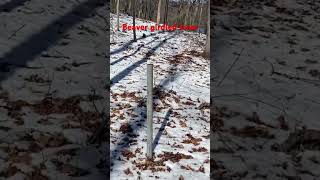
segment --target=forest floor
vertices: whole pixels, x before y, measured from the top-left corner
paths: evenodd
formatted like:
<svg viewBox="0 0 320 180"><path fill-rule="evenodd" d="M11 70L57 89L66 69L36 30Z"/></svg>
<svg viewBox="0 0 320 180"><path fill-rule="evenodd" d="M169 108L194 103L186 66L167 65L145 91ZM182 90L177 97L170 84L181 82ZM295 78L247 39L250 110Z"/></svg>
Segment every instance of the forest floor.
<svg viewBox="0 0 320 180"><path fill-rule="evenodd" d="M106 103L105 97L106 67L106 43L108 41L106 33L107 21L106 1L92 0L57 0L53 1L35 0L8 0L0 2L0 135L0 180L21 179L37 180L56 179L64 180L75 179L99 179L104 180L108 179L107 145L105 141L99 146L89 145L85 142L101 123L100 113L96 109L93 104L100 110L105 109Z"/></svg>
<svg viewBox="0 0 320 180"><path fill-rule="evenodd" d="M209 134L210 130L209 103L210 88L209 60L204 59L201 55L205 42L205 35L194 32L163 32L137 31L137 41L133 42L133 31L115 31L116 16L111 13L111 26L110 69L111 73L110 114L111 118L110 133L111 179L209 179L209 161L210 157L209 153L210 143ZM147 63L152 63L154 67L154 128L153 132L154 142L154 159L150 161L146 160L146 108ZM124 23L132 24L132 18L121 13L120 20L120 25ZM137 25L150 25L155 23L137 19Z"/></svg>
<svg viewBox="0 0 320 180"><path fill-rule="evenodd" d="M215 24L213 44L213 90L212 101L216 108L212 112L213 124L211 128L211 151L212 155L211 174L214 180L243 179L301 180L314 180L320 177L320 78L320 1L296 0L289 1L273 0L251 1L240 0L233 4L217 5L213 9Z"/></svg>

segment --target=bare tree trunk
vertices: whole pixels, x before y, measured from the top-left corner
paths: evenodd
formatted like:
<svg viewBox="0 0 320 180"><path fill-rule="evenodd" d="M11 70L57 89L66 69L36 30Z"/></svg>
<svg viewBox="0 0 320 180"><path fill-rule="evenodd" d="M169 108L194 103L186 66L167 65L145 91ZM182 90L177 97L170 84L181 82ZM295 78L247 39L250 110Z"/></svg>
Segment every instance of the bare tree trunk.
<svg viewBox="0 0 320 180"><path fill-rule="evenodd" d="M141 10L142 8L139 8L138 16L136 17L141 18L140 14L141 16ZM138 0L138 3L140 7L141 7L141 3L140 0ZM133 5L136 6L136 3Z"/></svg>
<svg viewBox="0 0 320 180"><path fill-rule="evenodd" d="M187 6L184 19L184 25L187 25L189 12L190 10L190 6L188 2L187 1Z"/></svg>
<svg viewBox="0 0 320 180"><path fill-rule="evenodd" d="M117 31L120 31L120 27L119 18L119 1L121 0L117 0L117 7L116 5L117 13Z"/></svg>
<svg viewBox="0 0 320 180"><path fill-rule="evenodd" d="M206 45L205 49L204 54L206 57L210 57L210 1L208 1L208 12L207 27L207 34L206 41Z"/></svg>
<svg viewBox="0 0 320 180"><path fill-rule="evenodd" d="M200 11L199 16L199 25L201 25L202 15L203 7L203 3L201 3Z"/></svg>
<svg viewBox="0 0 320 180"><path fill-rule="evenodd" d="M180 5L178 11L178 15L177 22L178 26L181 22L182 24L182 13L183 1L180 1Z"/></svg>
<svg viewBox="0 0 320 180"><path fill-rule="evenodd" d="M198 31L200 35L201 31L202 23L202 19L203 5L205 4L201 3L199 17L198 21L199 31Z"/></svg>
<svg viewBox="0 0 320 180"><path fill-rule="evenodd" d="M131 15L132 11L131 8L132 2L131 1L133 0L129 0L129 4L128 7L129 11L129 15Z"/></svg>
<svg viewBox="0 0 320 180"><path fill-rule="evenodd" d="M165 15L167 17L165 17L167 25L168 23L169 25L168 18L168 10L169 4L169 0L166 0L166 11Z"/></svg>
<svg viewBox="0 0 320 180"><path fill-rule="evenodd" d="M158 6L157 17L157 24L159 24L161 19L161 4L162 0L159 0Z"/></svg>
<svg viewBox="0 0 320 180"><path fill-rule="evenodd" d="M149 20L152 20L153 15L152 11L153 13L153 8L151 0L147 0L148 2L148 6L149 12L148 10L149 14L148 12Z"/></svg>
<svg viewBox="0 0 320 180"><path fill-rule="evenodd" d="M192 24L193 26L196 21L198 17L198 9L199 9L198 5L196 5L194 15L192 21L191 25Z"/></svg>
<svg viewBox="0 0 320 180"><path fill-rule="evenodd" d="M135 18L136 14L136 2L135 1L137 0L133 0L133 25L135 28L135 19L136 17ZM133 31L134 39L132 40L136 41L136 31L134 27Z"/></svg>
<svg viewBox="0 0 320 180"><path fill-rule="evenodd" d="M144 19L147 20L148 18L148 0L144 0L146 1L144 2L143 3L145 7Z"/></svg>
<svg viewBox="0 0 320 180"><path fill-rule="evenodd" d="M168 0L166 0L165 3L165 8L164 17L163 24L166 24L167 22L168 6L168 2L169 4Z"/></svg>

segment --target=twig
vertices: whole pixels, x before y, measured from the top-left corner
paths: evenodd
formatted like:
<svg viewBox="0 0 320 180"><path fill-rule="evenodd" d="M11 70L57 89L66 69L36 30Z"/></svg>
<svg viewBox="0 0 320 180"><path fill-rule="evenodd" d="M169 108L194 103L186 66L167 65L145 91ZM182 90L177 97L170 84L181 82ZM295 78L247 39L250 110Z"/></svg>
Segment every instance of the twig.
<svg viewBox="0 0 320 180"><path fill-rule="evenodd" d="M232 152L233 157L238 157L242 162L245 166L249 167L244 158L240 155L236 155L235 152L222 137L222 135L220 131L215 132L217 133L221 141L224 145L230 152L231 154ZM240 146L236 143L232 141L232 140L228 138L228 140L234 143L237 147L242 147Z"/></svg>
<svg viewBox="0 0 320 180"><path fill-rule="evenodd" d="M235 96L245 95L249 95L251 93L236 93L232 94L225 94L214 96L211 97L211 99L224 97Z"/></svg>
<svg viewBox="0 0 320 180"><path fill-rule="evenodd" d="M50 93L52 85L54 78L54 71L52 75L52 80L49 80L50 83L46 94L45 96L47 97L50 96L52 101L52 94ZM48 79L49 79L49 78L48 77Z"/></svg>
<svg viewBox="0 0 320 180"><path fill-rule="evenodd" d="M244 49L243 47L241 51L238 55L238 56L233 62L230 66L226 73L225 73L223 77L216 87L219 87L230 72L233 67L238 60L239 60Z"/></svg>
<svg viewBox="0 0 320 180"><path fill-rule="evenodd" d="M110 118L106 117L105 119L104 114L102 109L102 113L101 111L100 113L95 103L94 98L92 98L92 102L95 109L97 113L99 113L100 116L102 120L102 122L100 126L95 132L88 140L88 143L94 143L99 139L100 139L108 125L109 121L107 120ZM92 86L91 89L92 87L93 97L96 95L95 90Z"/></svg>
<svg viewBox="0 0 320 180"><path fill-rule="evenodd" d="M296 76L292 76L287 74L276 71L275 70L274 66L270 61L265 58L263 60L269 63L271 67L271 71L270 76L275 75L281 76L286 78L291 79L298 80L303 82L312 84L316 85L320 85L320 82L317 80L309 79Z"/></svg>
<svg viewBox="0 0 320 180"><path fill-rule="evenodd" d="M291 79L297 80L307 83L315 85L320 85L320 81L311 79L303 78L298 77L289 75L284 73L279 73L281 72L274 71L273 75L274 74L280 76L282 76L286 78Z"/></svg>
<svg viewBox="0 0 320 180"><path fill-rule="evenodd" d="M7 39L9 40L10 39L18 33L16 32L18 32L26 26L26 24L23 24L22 26L15 31L14 31L13 35L12 33L11 36Z"/></svg>

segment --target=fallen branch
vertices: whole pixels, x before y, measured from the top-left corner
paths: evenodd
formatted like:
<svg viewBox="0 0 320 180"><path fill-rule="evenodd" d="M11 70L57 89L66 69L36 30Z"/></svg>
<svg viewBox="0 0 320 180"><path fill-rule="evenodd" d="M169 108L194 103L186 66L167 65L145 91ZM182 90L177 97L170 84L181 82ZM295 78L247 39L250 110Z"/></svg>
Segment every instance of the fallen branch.
<svg viewBox="0 0 320 180"><path fill-rule="evenodd" d="M26 25L27 24L24 24L16 30L15 29L14 33L12 33L10 37L7 39L9 40L14 36L16 36L17 32L18 32L23 29Z"/></svg>
<svg viewBox="0 0 320 180"><path fill-rule="evenodd" d="M230 72L233 67L238 60L239 60L244 49L243 47L241 51L238 55L238 56L233 62L230 66L228 70L226 72L221 80L216 87L219 87Z"/></svg>

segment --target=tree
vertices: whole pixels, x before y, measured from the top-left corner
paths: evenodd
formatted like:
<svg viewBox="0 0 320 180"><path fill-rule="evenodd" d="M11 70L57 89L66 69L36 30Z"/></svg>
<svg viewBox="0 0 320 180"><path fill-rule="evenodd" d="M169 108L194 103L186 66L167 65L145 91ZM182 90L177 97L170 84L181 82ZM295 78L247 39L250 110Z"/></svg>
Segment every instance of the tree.
<svg viewBox="0 0 320 180"><path fill-rule="evenodd" d="M194 24L197 20L197 18L199 6L196 2L195 4L195 8L193 17L191 21L191 25L195 25Z"/></svg>
<svg viewBox="0 0 320 180"><path fill-rule="evenodd" d="M158 5L157 18L157 24L161 23L160 22L161 16L161 8L162 0L159 0Z"/></svg>
<svg viewBox="0 0 320 180"><path fill-rule="evenodd" d="M120 27L119 18L119 5L120 1L119 3L120 0L117 0L116 10L117 9L116 11L117 15L117 31L120 31Z"/></svg>
<svg viewBox="0 0 320 180"><path fill-rule="evenodd" d="M190 6L188 1L186 6L187 6L185 13L184 20L184 25L187 25L188 23L188 17L190 9Z"/></svg>
<svg viewBox="0 0 320 180"><path fill-rule="evenodd" d="M169 4L168 0L166 0L165 3L165 10L164 15L163 24L167 24L166 23L168 24L167 20L168 14L168 4Z"/></svg>
<svg viewBox="0 0 320 180"><path fill-rule="evenodd" d="M148 17L149 15L149 20L152 20L153 16L153 15L152 11L153 13L153 8L151 0L148 0L148 6L149 10Z"/></svg>
<svg viewBox="0 0 320 180"><path fill-rule="evenodd" d="M136 4L135 0L131 0L133 1L133 6L132 4L133 8L133 25L135 28L135 20L136 16L135 18L136 14ZM133 31L134 39L132 40L137 41L136 38L136 31L134 27Z"/></svg>
<svg viewBox="0 0 320 180"><path fill-rule="evenodd" d="M204 3L200 2L200 6L199 4L200 8L199 17L198 21L199 31L198 31L200 35L201 31L200 29L202 26L202 15Z"/></svg>
<svg viewBox="0 0 320 180"><path fill-rule="evenodd" d="M168 12L169 4L169 0L166 0L166 4L165 8L166 6L165 15L166 23L169 24L168 19Z"/></svg>
<svg viewBox="0 0 320 180"><path fill-rule="evenodd" d="M128 4L129 8L128 7L129 11L129 15L131 15L132 11L131 10L132 2L131 1L133 0L129 0L129 6ZM131 12L130 13L130 11L131 11Z"/></svg>
<svg viewBox="0 0 320 180"><path fill-rule="evenodd" d="M207 57L211 56L210 55L210 1L208 0L208 11L207 26L207 33L206 42L206 46L204 51L204 55Z"/></svg>

